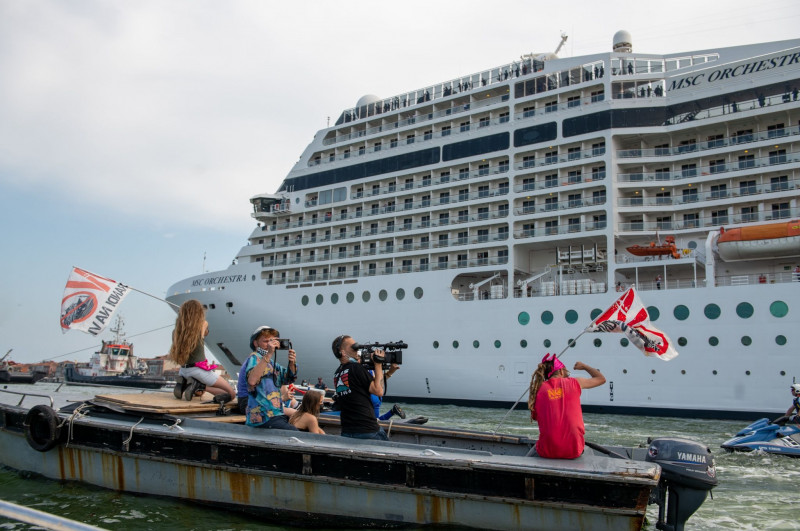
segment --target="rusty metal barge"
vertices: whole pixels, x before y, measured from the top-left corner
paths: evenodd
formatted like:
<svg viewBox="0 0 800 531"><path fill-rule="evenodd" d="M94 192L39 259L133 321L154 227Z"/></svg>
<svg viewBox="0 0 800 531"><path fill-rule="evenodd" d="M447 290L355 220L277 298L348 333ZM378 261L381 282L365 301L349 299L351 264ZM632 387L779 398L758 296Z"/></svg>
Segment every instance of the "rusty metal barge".
<svg viewBox="0 0 800 531"><path fill-rule="evenodd" d="M217 404L179 401L164 393L139 393L128 395L107 395L59 409L43 405L0 404L0 460L4 465L58 480L78 481L120 491L181 499L264 516L273 522L291 525L335 527L401 527L437 525L484 529L641 529L648 503L659 503L659 528L680 529L717 483L713 459L707 446L678 439L656 439L644 448L590 447L576 460L550 460L531 456L535 440L522 436L415 425L388 425L390 442L357 440L338 437L338 419L325 420L326 435L274 430L258 430L239 424L244 418L228 415Z"/></svg>

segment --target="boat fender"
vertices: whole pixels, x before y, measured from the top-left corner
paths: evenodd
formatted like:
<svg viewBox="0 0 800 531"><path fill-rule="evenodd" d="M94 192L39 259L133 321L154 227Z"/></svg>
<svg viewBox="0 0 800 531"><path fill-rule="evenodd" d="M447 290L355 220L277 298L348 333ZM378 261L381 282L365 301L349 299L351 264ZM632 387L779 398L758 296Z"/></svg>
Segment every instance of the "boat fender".
<svg viewBox="0 0 800 531"><path fill-rule="evenodd" d="M48 451L58 444L60 437L60 432L59 419L55 411L50 407L46 405L36 405L30 409L26 415L23 426L26 439L29 445L35 450L42 452Z"/></svg>

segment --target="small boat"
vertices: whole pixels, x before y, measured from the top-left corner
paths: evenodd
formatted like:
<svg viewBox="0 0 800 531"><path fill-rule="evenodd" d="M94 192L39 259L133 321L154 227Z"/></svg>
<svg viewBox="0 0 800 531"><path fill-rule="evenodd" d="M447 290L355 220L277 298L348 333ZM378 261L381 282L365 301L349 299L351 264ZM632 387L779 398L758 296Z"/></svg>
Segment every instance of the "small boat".
<svg viewBox="0 0 800 531"><path fill-rule="evenodd" d="M724 228L720 229L720 234L717 240L718 253L723 261L732 261L770 259L796 256L800 256L800 221L794 220L789 222L746 226L725 230Z"/></svg>
<svg viewBox="0 0 800 531"><path fill-rule="evenodd" d="M107 342L102 340L101 349L93 354L87 367L66 367L64 371L64 378L67 384L84 385L109 385L153 389L157 389L167 385L168 381L163 376L149 375L147 364L135 356L133 352L133 345L123 339L125 334L122 329L124 323L121 316L117 316L115 324L111 331L115 333L115 340Z"/></svg>
<svg viewBox="0 0 800 531"><path fill-rule="evenodd" d="M22 364L18 364L12 361L6 361L6 359L13 349L10 349L0 360L0 383L29 384L34 384L47 376L47 372L39 370L31 370L28 365Z"/></svg>
<svg viewBox="0 0 800 531"><path fill-rule="evenodd" d="M349 527L414 527L432 525L479 529L642 529L648 503L659 503L659 529L681 529L717 483L715 464L708 446L680 438L657 438L642 447L607 447L589 443L579 459L553 460L530 455L536 441L525 436L420 425L384 423L390 441L347 439L338 436L338 419L324 419L326 435L282 430L258 430L242 425L244 415L223 415L212 400L181 401L164 392L100 396L56 410L46 404L25 407L11 403L0 403L0 464L62 481L78 481L124 492L183 499L226 510L238 509L279 524Z"/></svg>
<svg viewBox="0 0 800 531"><path fill-rule="evenodd" d="M661 256L670 255L676 259L680 258L680 254L677 249L674 236L667 236L664 244L651 241L649 245L647 246L634 245L626 248L628 252L636 256Z"/></svg>
<svg viewBox="0 0 800 531"><path fill-rule="evenodd" d="M724 442L721 446L724 450L745 452L760 451L772 454L784 455L794 457L800 457L800 426L788 417L784 416L772 421L766 418L760 419L741 430L732 438Z"/></svg>

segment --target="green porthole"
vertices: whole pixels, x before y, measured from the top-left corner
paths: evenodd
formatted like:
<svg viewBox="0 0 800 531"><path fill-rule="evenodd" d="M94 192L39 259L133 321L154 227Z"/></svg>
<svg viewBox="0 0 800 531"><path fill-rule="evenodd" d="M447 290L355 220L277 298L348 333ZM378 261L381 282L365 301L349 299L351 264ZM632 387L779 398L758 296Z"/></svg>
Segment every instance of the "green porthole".
<svg viewBox="0 0 800 531"><path fill-rule="evenodd" d="M331 303L333 304L337 304L339 299L339 297L337 293L333 293L331 296Z"/></svg>
<svg viewBox="0 0 800 531"><path fill-rule="evenodd" d="M770 306L770 313L775 317L780 318L785 317L788 313L788 306L785 302L781 301L774 301Z"/></svg>
<svg viewBox="0 0 800 531"><path fill-rule="evenodd" d="M721 314L721 308L716 304L712 304L705 305L704 312L705 316L709 319L713 320L719 318Z"/></svg>
<svg viewBox="0 0 800 531"><path fill-rule="evenodd" d="M743 336L741 339L741 343L745 346L749 346L752 344L752 340L750 336Z"/></svg>
<svg viewBox="0 0 800 531"><path fill-rule="evenodd" d="M578 319L578 313L574 310L568 310L565 315L565 320L570 324L574 324Z"/></svg>
<svg viewBox="0 0 800 531"><path fill-rule="evenodd" d="M527 348L528 343L527 340L523 339L520 342L521 349L522 348Z"/></svg>
<svg viewBox="0 0 800 531"><path fill-rule="evenodd" d="M592 310L590 314L590 318L593 322L602 312L602 310L597 308L596 308Z"/></svg>
<svg viewBox="0 0 800 531"><path fill-rule="evenodd" d="M745 319L750 318L754 313L754 308L750 303L744 302L737 305L736 310L737 315L741 318Z"/></svg>
<svg viewBox="0 0 800 531"><path fill-rule="evenodd" d="M479 349L480 344L478 340L474 340L473 343L473 347L477 349L478 347Z"/></svg>
<svg viewBox="0 0 800 531"><path fill-rule="evenodd" d="M433 344L434 349L438 349L439 347L439 343L438 341L434 341Z"/></svg>
<svg viewBox="0 0 800 531"><path fill-rule="evenodd" d="M777 337L776 335L775 341L777 345L782 346L786 345L787 341L786 337L782 335L778 335Z"/></svg>
<svg viewBox="0 0 800 531"><path fill-rule="evenodd" d="M456 340L455 339L452 343L453 348L456 349L459 347L459 342Z"/></svg>
<svg viewBox="0 0 800 531"><path fill-rule="evenodd" d="M379 299L382 301L386 301L387 297L388 299L388 295L387 291L382 289L382 290L379 291Z"/></svg>
<svg viewBox="0 0 800 531"><path fill-rule="evenodd" d="M405 296L405 292L404 289L400 288L399 287L396 291L396 296L397 300L403 300Z"/></svg>
<svg viewBox="0 0 800 531"><path fill-rule="evenodd" d="M573 348L576 346L576 342L575 339L571 338L567 340L567 345L569 348Z"/></svg>
<svg viewBox="0 0 800 531"><path fill-rule="evenodd" d="M660 312L657 307L653 306L651 306L646 308L651 321L657 321L660 316Z"/></svg>
<svg viewBox="0 0 800 531"><path fill-rule="evenodd" d="M627 347L629 343L629 340L626 338L622 338L620 341L620 345L624 347Z"/></svg>
<svg viewBox="0 0 800 531"><path fill-rule="evenodd" d="M307 306L309 303L309 297L306 295L305 295L301 298L301 302L303 306Z"/></svg>
<svg viewBox="0 0 800 531"><path fill-rule="evenodd" d="M679 346L686 346L688 342L686 338L684 337L679 337L677 343L678 341Z"/></svg>
<svg viewBox="0 0 800 531"><path fill-rule="evenodd" d="M495 340L494 343L495 348L498 348L498 350L501 346L501 341L499 340Z"/></svg>
<svg viewBox="0 0 800 531"><path fill-rule="evenodd" d="M690 313L688 308L684 305L679 305L674 308L673 313L675 318L681 321L686 320L689 316Z"/></svg>
<svg viewBox="0 0 800 531"><path fill-rule="evenodd" d="M520 312L518 315L518 320L519 324L524 326L528 324L530 321L530 315L526 312Z"/></svg>
<svg viewBox="0 0 800 531"><path fill-rule="evenodd" d="M551 342L549 339L545 339L543 342L543 346L546 348L550 348L551 344Z"/></svg>
<svg viewBox="0 0 800 531"><path fill-rule="evenodd" d="M316 297L316 304L319 305L323 304L324 300L324 297L320 294L319 293Z"/></svg>
<svg viewBox="0 0 800 531"><path fill-rule="evenodd" d="M363 292L362 293L362 299L364 302L368 302L370 300L371 296L370 292L369 291L365 291Z"/></svg>
<svg viewBox="0 0 800 531"><path fill-rule="evenodd" d="M709 345L713 346L717 346L719 343L719 339L715 336L710 336L708 340Z"/></svg>
<svg viewBox="0 0 800 531"><path fill-rule="evenodd" d="M541 315L541 320L543 324L548 325L552 323L553 321L553 316L552 312L548 311L544 311Z"/></svg>
<svg viewBox="0 0 800 531"><path fill-rule="evenodd" d="M349 303L355 302L354 301L355 296L353 292L348 292L346 296L346 301Z"/></svg>
<svg viewBox="0 0 800 531"><path fill-rule="evenodd" d="M593 342L595 347L599 347L603 344L602 343L601 339L597 338L595 338Z"/></svg>
<svg viewBox="0 0 800 531"><path fill-rule="evenodd" d="M421 299L423 296L423 290L421 287L417 287L414 291L414 297L417 299Z"/></svg>

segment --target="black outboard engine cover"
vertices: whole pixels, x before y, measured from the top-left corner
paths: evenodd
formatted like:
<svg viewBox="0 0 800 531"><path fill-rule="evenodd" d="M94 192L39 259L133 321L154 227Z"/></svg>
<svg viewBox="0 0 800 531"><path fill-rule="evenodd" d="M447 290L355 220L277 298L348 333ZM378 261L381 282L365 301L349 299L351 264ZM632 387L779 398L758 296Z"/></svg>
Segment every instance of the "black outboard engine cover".
<svg viewBox="0 0 800 531"><path fill-rule="evenodd" d="M663 437L651 440L645 460L659 464L662 469L662 476L654 500L659 506L659 516L656 528L669 531L683 531L687 519L705 502L708 492L718 484L714 459L708 447L688 439ZM664 520L664 509L667 501L666 522Z"/></svg>

